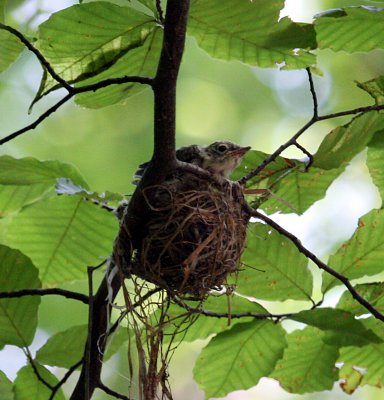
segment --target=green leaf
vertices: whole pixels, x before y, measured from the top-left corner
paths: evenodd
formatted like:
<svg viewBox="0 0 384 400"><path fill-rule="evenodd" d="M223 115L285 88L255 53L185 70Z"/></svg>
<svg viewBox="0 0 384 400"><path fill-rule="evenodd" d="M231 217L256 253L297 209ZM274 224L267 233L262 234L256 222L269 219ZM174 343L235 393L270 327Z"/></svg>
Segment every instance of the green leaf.
<svg viewBox="0 0 384 400"><path fill-rule="evenodd" d="M364 83L357 82L357 86L359 87L368 93L375 99L375 103L378 104L383 104L384 102L384 76L380 76L377 78L375 78L369 81L363 82Z"/></svg>
<svg viewBox="0 0 384 400"><path fill-rule="evenodd" d="M156 72L162 44L163 30L157 27L149 34L141 47L132 50L121 58L112 66L95 77L83 81L80 86L96 83L105 79L117 77L121 77L126 75L153 76ZM113 85L95 92L84 93L76 96L76 101L79 105L91 108L98 108L122 102L129 97L145 89L147 86L135 83L127 83L125 84Z"/></svg>
<svg viewBox="0 0 384 400"><path fill-rule="evenodd" d="M9 32L1 29L0 26L0 72L5 70L16 60L23 49L24 45L20 42L18 38L17 38Z"/></svg>
<svg viewBox="0 0 384 400"><path fill-rule="evenodd" d="M275 197L270 197L268 201L262 204L261 208L269 214L279 211L283 213L290 213L295 212L299 214L303 213L312 205L317 201L325 197L326 191L333 181L344 171L345 165L337 169L327 170L311 167L309 171L304 171L297 168L281 180L276 190L273 190Z"/></svg>
<svg viewBox="0 0 384 400"><path fill-rule="evenodd" d="M311 392L327 390L331 390L334 383L338 378L337 370L335 364L339 354L338 347L329 345L323 342L322 338L324 334L321 330L311 327L307 327L302 330L297 330L287 335L287 340L288 346L284 351L283 358L278 361L274 371L270 377L278 380L283 388L288 392L301 394Z"/></svg>
<svg viewBox="0 0 384 400"><path fill-rule="evenodd" d="M228 393L240 389L246 389L256 385L261 378L270 374L273 370L278 359L280 359L286 346L285 333L281 326L268 321L252 321L252 322L236 324L229 330L223 332L214 337L202 351L198 359L194 369L195 380L205 392L206 398L217 397L223 397Z"/></svg>
<svg viewBox="0 0 384 400"><path fill-rule="evenodd" d="M2 371L0 371L0 398L3 400L14 400L14 396L12 390L12 383Z"/></svg>
<svg viewBox="0 0 384 400"><path fill-rule="evenodd" d="M188 26L188 33L195 37L200 47L201 47L214 57L226 60L238 60L248 64L264 67L275 67L280 64L291 69L304 68L315 64L315 56L308 51L316 47L314 30L312 25L293 22L287 17L278 21L280 12L284 5L284 0L271 1L267 0L260 0L253 2L246 0L237 1L235 8L232 0L194 0L191 4Z"/></svg>
<svg viewBox="0 0 384 400"><path fill-rule="evenodd" d="M381 313L384 313L384 283L370 283L366 284L355 285L355 288L358 293ZM356 315L367 314L368 312L366 308L364 307L354 299L349 291L345 291L337 304L337 308L347 311Z"/></svg>
<svg viewBox="0 0 384 400"><path fill-rule="evenodd" d="M336 128L329 133L324 139L314 157L314 167L318 167L326 170L339 167L344 163L349 161L366 147L375 133L384 130L384 114L374 111L372 111L353 118L348 124Z"/></svg>
<svg viewBox="0 0 384 400"><path fill-rule="evenodd" d="M42 364L66 368L70 368L75 364L82 359L84 352L84 347L87 339L88 325L80 325L78 326L74 326L64 331L57 333L49 338L45 344L40 348L36 354L36 359Z"/></svg>
<svg viewBox="0 0 384 400"><path fill-rule="evenodd" d="M31 344L36 330L38 307L40 303L40 299L37 295L32 297L10 298L0 299L0 343L10 344L22 347L27 346ZM18 251L14 250L0 244L0 292L9 292L23 289L36 288L40 287L37 270L32 263L30 259Z"/></svg>
<svg viewBox="0 0 384 400"><path fill-rule="evenodd" d="M75 5L55 13L45 22L39 26L39 39L36 45L55 70L62 78L71 83L80 82L86 79L97 75L107 70L128 53L142 45L155 26L153 18L148 16L129 7L121 7L117 5L100 1ZM58 88L56 80L48 76L37 96L37 100L54 88Z"/></svg>
<svg viewBox="0 0 384 400"><path fill-rule="evenodd" d="M382 9L372 7L362 6L360 7L351 7L335 10L335 12L320 14L315 21L315 28L317 36L318 45L320 49L324 49L329 48L335 51L358 52L365 52L379 48L384 48L384 33L383 29L384 21L384 13Z"/></svg>
<svg viewBox="0 0 384 400"><path fill-rule="evenodd" d="M51 389L47 387L44 383L39 380L31 365L28 365L19 370L14 385L15 400L46 400L50 398L51 393ZM34 361L35 366L42 379L53 387L58 383L58 379L48 370ZM65 400L65 396L60 388L53 399L56 400Z"/></svg>
<svg viewBox="0 0 384 400"><path fill-rule="evenodd" d="M376 185L379 191L382 200L383 202L384 196L384 162L383 158L384 150L384 133L380 132L375 134L372 139L368 144L367 160L366 162L369 172L374 184Z"/></svg>
<svg viewBox="0 0 384 400"><path fill-rule="evenodd" d="M62 177L69 178L78 185L88 188L87 184L76 168L70 164L62 163L58 161L40 161L34 158L30 157L19 159L14 158L10 156L0 156L0 184L5 185L25 185L42 184L53 185L56 181L56 179Z"/></svg>
<svg viewBox="0 0 384 400"><path fill-rule="evenodd" d="M237 282L238 291L242 294L260 299L275 300L283 301L288 299L297 300L310 300L312 292L312 275L307 268L308 261L304 255L298 252L295 246L285 237L263 224L249 224L247 239L247 246L242 258L244 264L244 268L239 274Z"/></svg>
<svg viewBox="0 0 384 400"><path fill-rule="evenodd" d="M78 279L85 279L87 266L98 264L111 254L112 243L117 231L117 222L113 215L76 196L67 197L62 196L41 201L23 210L11 220L6 237L6 242L13 247L19 248L30 257L38 268L40 273L40 278L45 286L50 286Z"/></svg>
<svg viewBox="0 0 384 400"><path fill-rule="evenodd" d="M384 343L372 343L362 347L345 347L341 349L338 362L344 363L339 373L340 377L344 382L342 388L350 394L355 390L358 385L370 385L382 388L384 385L384 366L383 362L384 356ZM384 338L382 325L382 321L378 321L371 318L362 321L369 327Z"/></svg>
<svg viewBox="0 0 384 400"><path fill-rule="evenodd" d="M290 319L316 327L324 331L327 331L323 338L325 343L336 346L345 346L352 345L361 346L373 342L381 342L381 339L371 330L366 329L366 328L361 321L355 319L353 314L342 310L327 308L316 308L318 309L302 311L291 316Z"/></svg>
<svg viewBox="0 0 384 400"><path fill-rule="evenodd" d="M336 253L330 257L328 263L332 268L350 279L354 279L366 276L371 276L383 272L384 242L384 210L380 210L374 209L359 220L357 229L351 239L343 243ZM324 293L333 287L341 284L341 282L329 274L323 274L323 282L322 289Z"/></svg>

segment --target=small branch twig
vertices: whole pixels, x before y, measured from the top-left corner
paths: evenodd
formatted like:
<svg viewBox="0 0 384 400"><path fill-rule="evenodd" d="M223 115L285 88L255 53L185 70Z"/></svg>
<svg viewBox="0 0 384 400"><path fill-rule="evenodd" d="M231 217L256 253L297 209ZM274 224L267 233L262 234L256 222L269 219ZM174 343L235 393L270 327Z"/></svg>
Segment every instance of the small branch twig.
<svg viewBox="0 0 384 400"><path fill-rule="evenodd" d="M315 89L312 75L311 71L309 67L306 68L306 69L308 76L309 84L310 88L310 92L312 96L313 108L313 119L317 119L318 117L318 104L317 95Z"/></svg>
<svg viewBox="0 0 384 400"><path fill-rule="evenodd" d="M381 313L359 294L352 285L347 277L336 271L323 262L319 259L315 255L302 245L299 239L291 233L282 227L270 218L254 209L250 208L249 207L249 211L252 216L261 220L265 222L274 229L278 232L286 237L291 240L298 250L303 254L309 259L313 261L318 267L333 276L338 280L343 283L348 290L356 301L358 302L370 312L374 316L379 320L384 321L384 315Z"/></svg>
<svg viewBox="0 0 384 400"><path fill-rule="evenodd" d="M98 388L105 392L107 394L118 399L125 400L129 400L131 399L126 396L121 394L111 389L105 385L101 382L100 382L98 386Z"/></svg>
<svg viewBox="0 0 384 400"><path fill-rule="evenodd" d="M0 299L5 298L18 298L26 296L40 296L53 295L57 295L65 297L69 299L77 300L87 305L89 301L89 297L81 293L75 292L70 291L58 288L52 288L44 289L38 288L36 289L24 289L16 291L10 292L0 292Z"/></svg>
<svg viewBox="0 0 384 400"><path fill-rule="evenodd" d="M82 359L77 362L77 363L70 367L61 380L52 388L52 392L51 395L48 400L53 400L57 392L65 383L70 377L75 370L83 363L83 360Z"/></svg>

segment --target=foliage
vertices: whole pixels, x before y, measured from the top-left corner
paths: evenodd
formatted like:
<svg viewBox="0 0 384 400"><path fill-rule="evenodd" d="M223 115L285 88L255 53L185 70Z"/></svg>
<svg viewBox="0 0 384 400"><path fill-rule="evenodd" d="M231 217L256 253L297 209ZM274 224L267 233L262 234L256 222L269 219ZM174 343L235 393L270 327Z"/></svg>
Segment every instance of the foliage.
<svg viewBox="0 0 384 400"><path fill-rule="evenodd" d="M263 377L273 377L288 392L297 394L328 390L340 379L343 391L351 393L361 385L384 386L382 322L375 319L349 290L344 293L335 309L322 307L314 300L313 277L307 258L288 237L259 222L251 222L248 234L247 247L242 260L244 264L236 280L236 293L210 298L203 304L195 323L175 337L175 341L208 340L194 367L195 380L210 398L224 396L231 391L253 387ZM53 288L87 278L87 267L99 264L110 255L118 223L110 209L123 195L94 193L75 167L56 161L41 161L31 158L18 159L5 155L0 157L0 292L14 292L28 289ZM318 15L312 24L296 23L286 17L279 20L279 14L284 5L284 0L241 0L235 10L232 0L192 0L187 33L211 56L223 60L237 60L250 66L316 70L316 49L330 49L334 51L365 52L383 47L384 10L372 7L347 7ZM123 6L101 1L77 4L55 13L33 33L34 45L62 80L80 89L107 79L130 75L152 77L156 73L163 37L163 16L155 1L141 0ZM384 113L372 107L343 114L356 116L327 134L314 155L304 160L283 158L280 151L247 184L249 202L269 214L277 212L302 214L323 197L331 184L344 170L353 157L367 149L367 168L382 198L384 193L383 150ZM384 286L382 281L384 246L384 224L383 209L374 209L360 219L352 237L333 252L328 261L330 268L351 280L356 291L381 313L384 309ZM59 366L69 370L82 359L87 332L86 324L54 333L48 340L19 372L13 384L0 371L0 398L12 398L11 386L16 399L48 399L58 380L45 366ZM9 345L19 346L27 353L36 331L40 298L32 295L10 298L0 296L0 346ZM99 108L122 102L145 87L141 83L128 81L75 94L76 103L89 108ZM0 31L0 72L9 67L24 47L8 29ZM254 150L248 153L231 178L237 180L255 168L271 155ZM33 104L62 87L61 82L43 64L44 74ZM357 85L373 98L376 106L382 106L384 97L384 76ZM297 306L294 312L276 315L255 301L283 302L289 299ZM339 278L323 272L321 299L334 287L343 283ZM180 318L186 311L180 304L172 304L169 311L170 321ZM129 339L127 332L118 331L111 355ZM288 333L280 323L288 319L297 329ZM309 124L341 115L318 116L315 105L314 119ZM4 10L4 2L0 2L0 21ZM356 279L368 277L370 283L362 283ZM60 388L55 398L65 398ZM355 318L368 313L366 320ZM298 145L295 138L289 145Z"/></svg>

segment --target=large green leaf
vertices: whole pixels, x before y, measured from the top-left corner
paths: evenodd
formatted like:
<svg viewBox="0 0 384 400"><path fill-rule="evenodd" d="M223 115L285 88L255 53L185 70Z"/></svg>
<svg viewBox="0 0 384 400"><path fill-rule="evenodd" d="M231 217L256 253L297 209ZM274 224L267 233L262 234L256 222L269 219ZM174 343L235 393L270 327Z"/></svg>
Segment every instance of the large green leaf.
<svg viewBox="0 0 384 400"><path fill-rule="evenodd" d="M338 346L345 346L354 345L361 346L371 342L380 343L381 339L371 330L366 328L362 322L355 319L353 314L342 310L327 308L316 308L318 309L302 311L289 317L296 321L304 323L318 328L326 332L323 339L327 344Z"/></svg>
<svg viewBox="0 0 384 400"><path fill-rule="evenodd" d="M95 2L75 5L55 13L45 22L39 26L39 38L37 45L45 57L58 74L67 81L71 83L79 82L102 72L109 68L130 51L141 46L154 27L154 19L129 7L123 7L107 2L97 1ZM48 76L43 84L38 97L52 89L58 83Z"/></svg>
<svg viewBox="0 0 384 400"><path fill-rule="evenodd" d="M25 46L20 42L18 38L17 38L9 32L1 29L0 25L0 72L1 72L8 68L17 58Z"/></svg>
<svg viewBox="0 0 384 400"><path fill-rule="evenodd" d="M83 81L78 86L90 84L94 84L104 79L119 77L127 75L153 76L156 72L162 44L163 31L160 27L156 27L146 38L142 46L132 50L121 58L112 66L107 70L102 72L95 77ZM76 96L76 102L81 105L91 108L97 108L102 107L120 102L146 88L146 86L135 83L127 83L125 84L113 85L95 92L84 93Z"/></svg>
<svg viewBox="0 0 384 400"><path fill-rule="evenodd" d="M50 398L51 390L40 380L38 378L32 366L28 365L19 370L14 385L15 400L46 400ZM58 379L48 370L34 361L35 366L42 379L53 387L58 383ZM56 400L65 400L65 396L60 388L53 399Z"/></svg>
<svg viewBox="0 0 384 400"><path fill-rule="evenodd" d="M324 169L338 168L344 163L349 161L366 147L375 133L384 130L384 114L374 111L372 111L356 117L346 125L338 127L330 132L324 139L314 157L314 166Z"/></svg>
<svg viewBox="0 0 384 400"><path fill-rule="evenodd" d="M303 68L315 64L315 56L307 50L316 48L316 43L313 26L308 24L294 23L287 17L278 21L280 12L284 5L284 0L255 0L257 1L241 0L237 1L235 8L232 0L194 0L191 4L188 26L188 33L195 37L199 45L211 55L224 60L238 60L248 64L264 67L275 67L282 64L286 68Z"/></svg>
<svg viewBox="0 0 384 400"><path fill-rule="evenodd" d="M40 271L40 278L45 286L50 286L77 279L82 279L86 277L87 266L98 264L110 255L113 241L117 230L117 223L113 215L76 196L66 197L62 196L48 199L37 203L27 208L12 219L9 225L6 240L8 244L21 250L31 258Z"/></svg>
<svg viewBox="0 0 384 400"><path fill-rule="evenodd" d="M291 393L297 393L301 394L316 391L331 390L334 383L338 378L337 370L335 364L339 354L338 347L327 344L323 342L322 338L324 334L321 330L311 327L307 327L302 330L297 330L287 335L287 339L288 345L284 352L283 358L278 361L274 370L270 377L278 380L283 388Z"/></svg>
<svg viewBox="0 0 384 400"><path fill-rule="evenodd" d="M256 298L281 301L289 299L298 300L310 300L312 292L312 275L307 268L308 261L304 255L298 252L295 246L285 237L263 224L251 224L248 229L247 242L247 246L242 258L244 265L243 270L241 270L237 281L238 291L242 294Z"/></svg>
<svg viewBox="0 0 384 400"><path fill-rule="evenodd" d="M31 157L29 157L18 159L6 155L0 157L0 185L23 185L46 184L51 186L55 183L57 178L65 177L70 179L77 184L87 188L88 186L79 172L74 166L56 161L41 161Z"/></svg>
<svg viewBox="0 0 384 400"><path fill-rule="evenodd" d="M379 191L382 200L383 202L384 196L384 161L383 157L384 151L384 133L379 131L372 139L368 144L367 160L366 163L369 170L370 175L372 178L373 182L377 187Z"/></svg>
<svg viewBox="0 0 384 400"><path fill-rule="evenodd" d="M336 253L330 257L328 263L332 268L350 279L355 279L365 276L369 276L381 273L384 269L383 265L384 251L384 210L380 210L374 209L359 220L357 229L351 239L342 244ZM329 274L324 273L322 289L325 292L333 287L341 284L341 282Z"/></svg>
<svg viewBox="0 0 384 400"><path fill-rule="evenodd" d="M0 371L0 398L3 400L14 400L14 396L12 390L12 383L2 371Z"/></svg>
<svg viewBox="0 0 384 400"><path fill-rule="evenodd" d="M269 321L255 321L233 325L232 329L223 332L214 337L204 349L198 359L194 369L194 375L198 384L205 392L206 398L221 397L232 391L240 389L246 389L256 385L261 377L267 376L272 372L278 359L282 356L285 345L286 347L285 333L281 326Z"/></svg>
<svg viewBox="0 0 384 400"><path fill-rule="evenodd" d="M384 283L372 283L356 285L355 288L358 293L373 306L380 312L384 313ZM367 314L367 309L355 300L350 292L347 289L343 294L338 303L337 307L352 313L355 315Z"/></svg>
<svg viewBox="0 0 384 400"><path fill-rule="evenodd" d="M72 366L82 358L84 353L84 347L86 342L88 329L86 325L78 325L70 328L64 331L57 333L49 338L45 344L40 348L36 354L36 359L42 364L66 368L70 368Z"/></svg>
<svg viewBox="0 0 384 400"><path fill-rule="evenodd" d="M358 87L359 87L364 90L372 96L375 100L376 104L383 104L384 102L384 76L379 76L379 77L372 79L372 80L360 83L360 82L357 83Z"/></svg>
<svg viewBox="0 0 384 400"><path fill-rule="evenodd" d="M341 166L340 168L328 170L312 167L307 171L296 169L281 180L276 190L272 190L276 196L270 197L268 201L262 204L261 208L269 214L279 211L285 213L290 213L295 212L299 214L303 213L313 204L324 197L329 186L343 171L346 166Z"/></svg>
<svg viewBox="0 0 384 400"><path fill-rule="evenodd" d="M38 307L40 303L40 299L37 295L32 297L10 298L0 299L0 343L10 344L22 347L30 345L33 339L36 329ZM36 288L40 287L37 270L32 263L30 259L18 251L9 248L5 246L0 245L0 292L9 292L23 289Z"/></svg>
<svg viewBox="0 0 384 400"><path fill-rule="evenodd" d="M361 6L363 7L351 7L342 9L338 9L318 15L315 23L318 45L321 49L329 48L335 51L357 52L368 51L378 48L384 48L384 13L382 9Z"/></svg>

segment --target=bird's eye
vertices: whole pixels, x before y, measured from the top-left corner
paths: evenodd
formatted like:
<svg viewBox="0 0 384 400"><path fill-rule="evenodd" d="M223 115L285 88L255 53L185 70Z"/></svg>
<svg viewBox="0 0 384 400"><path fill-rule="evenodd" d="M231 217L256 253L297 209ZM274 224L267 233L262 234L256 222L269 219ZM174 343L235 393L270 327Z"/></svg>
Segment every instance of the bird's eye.
<svg viewBox="0 0 384 400"><path fill-rule="evenodd" d="M227 145L223 144L221 144L217 146L217 150L221 153L225 152L228 148Z"/></svg>

